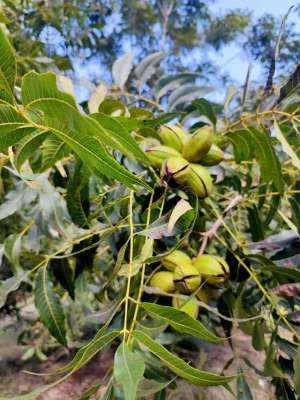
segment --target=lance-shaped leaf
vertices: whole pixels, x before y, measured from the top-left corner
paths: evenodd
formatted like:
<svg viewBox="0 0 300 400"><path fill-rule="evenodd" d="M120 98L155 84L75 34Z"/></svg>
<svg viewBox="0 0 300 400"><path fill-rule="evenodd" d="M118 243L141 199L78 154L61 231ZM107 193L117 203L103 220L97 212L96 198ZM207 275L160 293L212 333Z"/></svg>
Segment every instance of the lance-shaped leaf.
<svg viewBox="0 0 300 400"><path fill-rule="evenodd" d="M36 130L31 133L27 135L18 142L15 157L15 164L18 169L22 166L25 161L36 151L48 136L48 132L41 130Z"/></svg>
<svg viewBox="0 0 300 400"><path fill-rule="evenodd" d="M68 181L66 197L67 207L73 222L77 224L82 227L88 227L89 223L88 222L89 200L88 196L89 190L88 184L89 178L89 173L83 165L81 161L80 161L75 164L74 170L70 176Z"/></svg>
<svg viewBox="0 0 300 400"><path fill-rule="evenodd" d="M12 103L14 98L13 91L14 93L14 88L16 76L16 60L14 50L5 34L1 28L0 30L0 99Z"/></svg>
<svg viewBox="0 0 300 400"><path fill-rule="evenodd" d="M135 184L142 185L148 189L148 185L136 177L116 161L106 150L105 145L116 148L116 141L112 139L111 134L101 127L97 121L81 114L74 107L71 96L58 90L53 77L48 74L43 74L27 73L23 79L22 84L22 96L25 102L27 117L32 121L32 125L38 128L50 131L75 151L82 160L96 175L105 176L116 179L132 188ZM57 97L37 97L43 95L44 91ZM47 86L45 89L45 84L51 84L51 91ZM34 94L28 94L32 90Z"/></svg>
<svg viewBox="0 0 300 400"><path fill-rule="evenodd" d="M185 72L184 72L172 75L165 75L157 81L156 86L155 84L154 90L156 97L157 101L158 100L170 91L175 89L185 83L189 81L192 81L202 75L198 74L200 73Z"/></svg>
<svg viewBox="0 0 300 400"><path fill-rule="evenodd" d="M182 378L191 383L195 385L202 386L210 386L225 385L230 382L237 377L235 376L223 376L208 372L197 369L191 366L181 359L171 353L164 347L156 341L144 333L140 331L136 331L132 333L133 336L139 343L148 348L150 352L160 359L169 369Z"/></svg>
<svg viewBox="0 0 300 400"><path fill-rule="evenodd" d="M35 279L34 291L35 301L36 306L39 312L40 318L42 322L53 336L57 339L57 341L66 346L67 344L66 340L65 315L59 298L55 292L49 278L47 270L47 266L45 264L37 273Z"/></svg>
<svg viewBox="0 0 300 400"><path fill-rule="evenodd" d="M58 373L74 372L81 368L103 348L116 338L121 332L115 330L107 332L105 332L106 327L102 327L97 333L93 339L79 350L74 357L68 364L61 368L56 371Z"/></svg>
<svg viewBox="0 0 300 400"><path fill-rule="evenodd" d="M102 113L96 113L91 115L106 131L110 133L110 138L116 142L114 147L119 149L122 153L126 155L130 158L134 158L138 160L144 164L149 164L149 160L147 158L145 154L139 147L134 139L121 123L115 118Z"/></svg>
<svg viewBox="0 0 300 400"><path fill-rule="evenodd" d="M223 339L215 335L211 332L201 323L190 316L184 312L169 306L163 306L156 304L143 302L142 306L145 310L153 316L155 316L171 325L176 331L190 335L196 337L200 339L209 341L213 342L217 342L223 340Z"/></svg>
<svg viewBox="0 0 300 400"><path fill-rule="evenodd" d="M0 152L6 151L8 147L14 145L23 138L27 135L35 131L35 127L29 126L26 120L14 107L7 105L0 104Z"/></svg>
<svg viewBox="0 0 300 400"><path fill-rule="evenodd" d="M62 91L58 89L57 84L57 78L54 73L50 72L39 74L35 72L31 71L24 76L22 80L22 101L24 106L34 102L40 99L53 98L61 100L63 102L67 103L75 108L77 107L75 100L70 94Z"/></svg>
<svg viewBox="0 0 300 400"><path fill-rule="evenodd" d="M145 57L138 65L135 69L135 76L136 74L138 80L137 85L140 90L143 86L151 76L155 73L157 65L165 56L166 55L162 52L155 52Z"/></svg>
<svg viewBox="0 0 300 400"><path fill-rule="evenodd" d="M279 193L283 194L284 184L281 170L280 163L272 145L271 139L268 133L263 129L259 130L253 127L249 127L246 129L229 132L227 133L228 139L232 142L234 150L235 158L236 162L251 160L255 158L260 166L261 176L262 180L267 183L272 181Z"/></svg>
<svg viewBox="0 0 300 400"><path fill-rule="evenodd" d="M43 143L41 150L42 156L42 160L40 170L42 172L51 167L58 161L65 157L69 155L71 151L70 147L63 141L58 137L54 135L49 135Z"/></svg>
<svg viewBox="0 0 300 400"><path fill-rule="evenodd" d="M112 70L112 74L114 82L122 89L123 89L127 81L132 68L133 58L133 54L131 53L126 53L126 54L116 60L113 65Z"/></svg>
<svg viewBox="0 0 300 400"><path fill-rule="evenodd" d="M122 386L124 393L125 400L135 400L137 392L138 385L143 376L145 369L145 363L141 355L137 353L130 350L127 344L123 341L119 346L115 354L114 363L114 376L117 382Z"/></svg>
<svg viewBox="0 0 300 400"><path fill-rule="evenodd" d="M172 92L172 93L169 98L169 107L170 111L173 111L178 105L186 102L190 102L195 99L200 98L214 90L213 88L205 86L199 86L187 84L181 86Z"/></svg>

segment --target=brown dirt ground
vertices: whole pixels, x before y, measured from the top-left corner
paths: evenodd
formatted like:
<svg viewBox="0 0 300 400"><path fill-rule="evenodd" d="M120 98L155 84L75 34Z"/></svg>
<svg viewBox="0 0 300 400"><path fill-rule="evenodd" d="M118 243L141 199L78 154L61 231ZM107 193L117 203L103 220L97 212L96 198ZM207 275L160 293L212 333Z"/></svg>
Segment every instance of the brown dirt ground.
<svg viewBox="0 0 300 400"><path fill-rule="evenodd" d="M23 371L27 370L42 373L47 373L62 366L72 358L72 354L62 354L58 349L44 362L33 360L26 362L18 361L25 350L24 346L16 345L16 336L10 334L6 336L0 336L0 396L8 395L13 396L27 393L41 385L53 382L58 376L43 376L29 375ZM110 350L106 350L97 356L87 365L66 380L39 397L38 400L78 400L81 393L91 385L99 383L112 366L114 353ZM239 366L242 366L246 374L247 381L251 388L254 400L271 400L275 399L270 381L257 375L245 365L242 359L246 358L258 368L262 368L264 357L263 353L253 350L250 338L238 330L233 338L235 353L235 360L225 372L227 374L235 374ZM169 393L168 400L230 400L234 397L221 387L199 388L179 381L175 392ZM204 365L204 369L216 372L222 372L225 365L232 358L232 350L227 342L217 344L205 345L206 360Z"/></svg>

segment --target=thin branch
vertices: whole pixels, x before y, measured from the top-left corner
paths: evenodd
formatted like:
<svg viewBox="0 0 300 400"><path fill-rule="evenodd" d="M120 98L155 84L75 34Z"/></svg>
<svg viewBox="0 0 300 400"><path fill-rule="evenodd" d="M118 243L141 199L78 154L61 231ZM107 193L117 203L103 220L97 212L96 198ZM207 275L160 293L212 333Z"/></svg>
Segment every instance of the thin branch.
<svg viewBox="0 0 300 400"><path fill-rule="evenodd" d="M203 254L207 246L209 240L211 240L216 234L224 219L233 208L237 206L237 204L241 202L243 200L243 196L241 195L237 195L237 196L233 198L223 212L217 219L210 228L210 229L205 232L201 233L202 238L201 242L201 246L198 255L199 256Z"/></svg>

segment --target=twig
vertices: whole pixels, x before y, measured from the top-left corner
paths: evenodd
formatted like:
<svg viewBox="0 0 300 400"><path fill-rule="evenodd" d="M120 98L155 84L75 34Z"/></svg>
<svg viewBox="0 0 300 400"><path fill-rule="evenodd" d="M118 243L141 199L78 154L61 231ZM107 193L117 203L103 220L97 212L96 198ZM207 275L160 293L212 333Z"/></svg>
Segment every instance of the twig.
<svg viewBox="0 0 300 400"><path fill-rule="evenodd" d="M237 196L233 198L223 212L217 219L210 228L210 229L205 232L202 232L201 235L202 236L201 245L198 255L199 256L203 254L205 250L209 240L213 238L221 225L223 220L228 214L237 204L243 200L243 196L241 195L237 195Z"/></svg>

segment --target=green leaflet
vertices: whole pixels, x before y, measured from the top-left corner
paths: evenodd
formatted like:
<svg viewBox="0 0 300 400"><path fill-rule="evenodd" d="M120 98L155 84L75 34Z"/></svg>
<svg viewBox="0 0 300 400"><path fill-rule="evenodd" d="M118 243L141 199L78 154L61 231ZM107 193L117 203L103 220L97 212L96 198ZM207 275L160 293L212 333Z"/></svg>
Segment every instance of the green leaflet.
<svg viewBox="0 0 300 400"><path fill-rule="evenodd" d="M82 367L93 357L104 347L116 338L121 332L114 330L104 334L106 327L105 325L104 327L100 329L92 340L86 345L79 350L74 357L68 364L61 368L56 371L56 373L65 373L70 371L74 372L78 370Z"/></svg>
<svg viewBox="0 0 300 400"><path fill-rule="evenodd" d="M253 400L253 397L249 386L243 375L242 374L238 377L237 382L237 399L240 400Z"/></svg>
<svg viewBox="0 0 300 400"><path fill-rule="evenodd" d="M167 94L170 91L175 89L181 85L189 81L193 81L201 75L199 73L183 72L184 73L180 73L172 75L164 75L163 77L158 80L154 88L155 95L157 100L158 100L163 96Z"/></svg>
<svg viewBox="0 0 300 400"><path fill-rule="evenodd" d="M34 293L35 301L36 306L39 312L40 318L42 322L47 328L52 335L56 338L58 342L65 346L67 345L65 334L66 334L65 323L65 318L64 311L61 304L60 299L54 291L47 272L47 266L45 265L38 271L35 277Z"/></svg>
<svg viewBox="0 0 300 400"><path fill-rule="evenodd" d="M45 74L27 73L23 79L22 84L22 96L26 109L27 116L32 122L33 126L50 131L74 150L82 160L97 175L103 176L104 175L117 180L132 188L136 185L141 185L145 187L149 190L149 186L131 173L117 162L107 151L105 146L117 148L115 139L94 119L83 115L74 107L75 104L71 95L58 91L54 74Z"/></svg>
<svg viewBox="0 0 300 400"><path fill-rule="evenodd" d="M122 153L126 155L130 158L134 158L138 160L144 164L149 164L149 160L147 158L145 154L139 147L136 142L124 126L116 119L105 114L101 113L96 113L91 115L99 124L101 126L107 131L111 134L111 139L115 141L115 147L119 149Z"/></svg>
<svg viewBox="0 0 300 400"><path fill-rule="evenodd" d="M12 103L14 102L14 95L13 95L16 76L16 62L15 53L8 39L2 29L0 29L0 99Z"/></svg>
<svg viewBox="0 0 300 400"><path fill-rule="evenodd" d="M114 178L126 184L131 187L135 184L143 185L148 188L149 187L124 168L108 154L103 144L115 148L119 148L111 134L101 127L97 121L81 114L76 110L73 98L68 94L62 92L57 89L55 75L51 74L42 74L30 73L25 75L22 82L22 96L24 103L27 107L28 117L42 129L49 129L62 140L70 146L82 159L86 163L99 175L106 175L109 177Z"/></svg>
<svg viewBox="0 0 300 400"><path fill-rule="evenodd" d="M114 363L114 376L117 382L122 386L124 393L125 400L135 400L137 391L138 385L140 381L143 376L145 369L145 363L141 355L130 350L127 344L123 341L119 346L115 354Z"/></svg>
<svg viewBox="0 0 300 400"><path fill-rule="evenodd" d="M213 91L213 88L206 86L199 86L187 84L186 85L182 85L175 89L169 97L169 107L170 111L174 111L176 107L180 104L187 102L189 102L198 98L200 98L209 93Z"/></svg>
<svg viewBox="0 0 300 400"><path fill-rule="evenodd" d="M295 389L297 394L300 395L300 353L299 351L297 355L295 358L293 363L294 367L294 379Z"/></svg>
<svg viewBox="0 0 300 400"><path fill-rule="evenodd" d="M38 120L39 128L52 131L56 136L62 140L75 151L85 164L98 176L106 176L117 180L130 187L134 187L134 185L141 185L149 189L148 185L132 174L117 162L106 150L100 140L96 137L90 134L91 123L87 120L71 107L55 99L51 100L41 100L38 108L46 114Z"/></svg>
<svg viewBox="0 0 300 400"><path fill-rule="evenodd" d="M22 100L24 107L29 105L33 106L35 101L42 99L48 99L52 98L58 99L70 105L76 109L77 108L75 100L70 94L60 91L57 86L56 79L56 75L52 72L41 73L41 74L32 71L24 75L22 79Z"/></svg>
<svg viewBox="0 0 300 400"><path fill-rule="evenodd" d="M63 141L58 137L54 135L49 135L43 143L43 145L41 149L42 157L41 165L40 170L42 172L54 165L58 161L70 154L71 150L69 146Z"/></svg>
<svg viewBox="0 0 300 400"><path fill-rule="evenodd" d="M77 224L82 227L88 227L88 223L89 199L89 189L88 184L90 175L88 170L84 167L81 161L77 162L75 165L73 173L70 176L68 181L66 197L67 207L73 222Z"/></svg>
<svg viewBox="0 0 300 400"><path fill-rule="evenodd" d="M262 180L267 183L272 181L277 190L282 194L284 189L284 185L280 163L272 145L269 134L264 130L259 130L253 127L247 127L249 128L236 131L227 132L227 136L233 145L235 158L236 162L246 161L255 158L260 166L261 176Z"/></svg>
<svg viewBox="0 0 300 400"><path fill-rule="evenodd" d="M23 138L35 130L35 128L28 125L26 119L13 107L9 105L0 104L0 152L6 151L8 147L14 145Z"/></svg>
<svg viewBox="0 0 300 400"><path fill-rule="evenodd" d="M163 320L172 326L176 330L181 333L191 335L200 339L209 341L213 342L217 342L223 339L219 337L210 332L207 328L198 321L193 318L184 312L169 306L163 306L156 304L143 302L142 306L146 311L155 316Z"/></svg>
<svg viewBox="0 0 300 400"><path fill-rule="evenodd" d="M35 152L48 136L48 132L41 130L36 130L31 133L27 135L20 140L17 145L17 149L15 157L15 163L17 168L20 169L24 162Z"/></svg>
<svg viewBox="0 0 300 400"><path fill-rule="evenodd" d="M194 368L178 357L169 352L167 349L144 333L140 331L136 331L131 334L140 343L148 348L150 352L159 358L169 369L182 378L191 383L200 386L208 386L225 385L229 382L236 378L236 376L221 376L213 373L207 372Z"/></svg>

